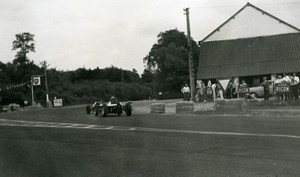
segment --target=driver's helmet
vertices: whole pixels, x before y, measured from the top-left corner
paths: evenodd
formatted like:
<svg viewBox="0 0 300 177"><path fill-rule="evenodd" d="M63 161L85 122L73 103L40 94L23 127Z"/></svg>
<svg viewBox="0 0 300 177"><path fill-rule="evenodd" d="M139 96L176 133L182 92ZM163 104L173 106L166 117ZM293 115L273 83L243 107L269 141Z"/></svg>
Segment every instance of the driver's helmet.
<svg viewBox="0 0 300 177"><path fill-rule="evenodd" d="M114 104L115 103L119 102L118 101L114 96L112 96L109 101Z"/></svg>

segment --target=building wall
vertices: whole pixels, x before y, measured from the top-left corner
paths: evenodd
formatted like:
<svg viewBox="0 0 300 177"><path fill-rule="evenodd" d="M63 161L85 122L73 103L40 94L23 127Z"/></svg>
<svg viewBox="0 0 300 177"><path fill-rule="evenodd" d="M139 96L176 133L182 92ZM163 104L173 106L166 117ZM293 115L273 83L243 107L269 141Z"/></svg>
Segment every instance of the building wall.
<svg viewBox="0 0 300 177"><path fill-rule="evenodd" d="M226 24L213 34L205 40L205 42L210 41L228 40L233 39L244 38L273 35L288 33L294 33L298 31L282 23L266 14L264 14L260 11L250 6L248 6L236 15L233 19L229 20Z"/></svg>

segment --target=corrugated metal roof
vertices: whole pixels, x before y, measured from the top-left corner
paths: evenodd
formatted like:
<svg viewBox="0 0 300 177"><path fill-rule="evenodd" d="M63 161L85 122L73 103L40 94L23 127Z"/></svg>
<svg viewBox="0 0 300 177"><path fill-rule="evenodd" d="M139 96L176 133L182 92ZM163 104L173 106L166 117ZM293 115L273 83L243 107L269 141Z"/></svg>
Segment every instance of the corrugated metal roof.
<svg viewBox="0 0 300 177"><path fill-rule="evenodd" d="M197 78L200 79L225 78L229 77L242 76L259 75L277 73L300 72L300 33L292 33L290 34L285 34L269 36L250 38L231 40L219 41L205 42L201 44Z"/></svg>

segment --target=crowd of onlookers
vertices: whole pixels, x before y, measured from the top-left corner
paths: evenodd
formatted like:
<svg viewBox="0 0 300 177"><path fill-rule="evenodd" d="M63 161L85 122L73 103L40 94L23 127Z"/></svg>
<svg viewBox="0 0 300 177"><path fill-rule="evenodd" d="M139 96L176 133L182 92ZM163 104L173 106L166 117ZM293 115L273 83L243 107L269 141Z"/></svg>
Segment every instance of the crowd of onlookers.
<svg viewBox="0 0 300 177"><path fill-rule="evenodd" d="M237 79L230 79L226 88L222 88L220 82L216 82L212 83L209 79L206 86L202 80L197 81L196 88L195 101L200 102L213 101L217 99L223 99L242 98L255 97L249 94L249 87L244 79L240 84ZM274 90L278 100L298 99L299 95L299 77L295 73L291 74L287 74L279 75L278 74L276 79L272 85L276 88L278 84L284 83L286 91L281 92L277 92ZM273 81L267 80L267 77L263 77L263 81L260 83L263 88L264 96L264 100L269 100L271 86ZM191 91L187 83L182 87L181 91L183 95L183 100L188 101L190 100L190 93Z"/></svg>

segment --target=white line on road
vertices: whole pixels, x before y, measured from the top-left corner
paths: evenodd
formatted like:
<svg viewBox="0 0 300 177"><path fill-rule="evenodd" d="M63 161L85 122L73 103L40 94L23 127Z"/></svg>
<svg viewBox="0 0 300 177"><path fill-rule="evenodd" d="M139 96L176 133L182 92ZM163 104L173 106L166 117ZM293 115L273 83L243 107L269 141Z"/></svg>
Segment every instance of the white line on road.
<svg viewBox="0 0 300 177"><path fill-rule="evenodd" d="M217 135L238 136L243 136L264 137L268 137L287 138L300 139L300 136L294 135L269 134L247 133L227 132L223 132L201 131L186 130L170 129L152 128L138 127L128 127L118 126L102 125L80 124L69 123L47 122L23 121L13 120L12 120L0 119L0 126L4 126L25 127L35 127L50 128L81 129L103 130L125 131L146 132L167 133L177 133L196 134Z"/></svg>

